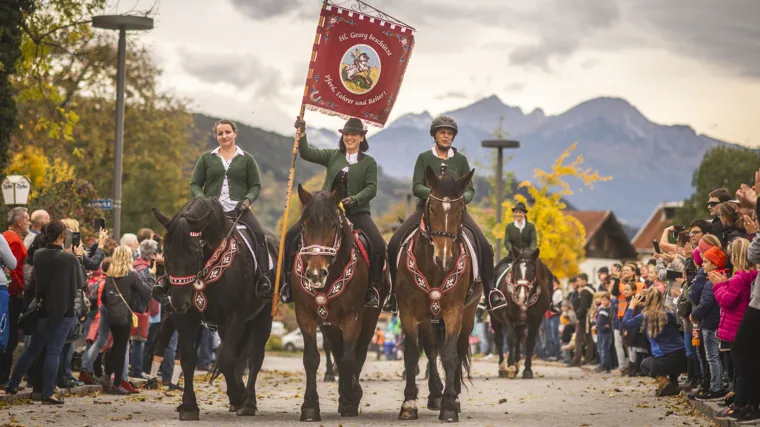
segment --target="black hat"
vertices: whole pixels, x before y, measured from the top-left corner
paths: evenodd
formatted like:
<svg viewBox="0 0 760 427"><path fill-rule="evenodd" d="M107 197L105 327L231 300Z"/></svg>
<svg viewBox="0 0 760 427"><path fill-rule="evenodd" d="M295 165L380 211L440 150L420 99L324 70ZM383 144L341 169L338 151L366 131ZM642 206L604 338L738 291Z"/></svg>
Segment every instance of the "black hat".
<svg viewBox="0 0 760 427"><path fill-rule="evenodd" d="M518 202L512 209L513 213L515 211L522 211L527 214L528 212L528 211L524 203L522 202Z"/></svg>
<svg viewBox="0 0 760 427"><path fill-rule="evenodd" d="M343 129L338 131L342 134L348 132L359 133L363 135L367 133L367 129L366 131L361 120L357 118L350 118L344 125Z"/></svg>

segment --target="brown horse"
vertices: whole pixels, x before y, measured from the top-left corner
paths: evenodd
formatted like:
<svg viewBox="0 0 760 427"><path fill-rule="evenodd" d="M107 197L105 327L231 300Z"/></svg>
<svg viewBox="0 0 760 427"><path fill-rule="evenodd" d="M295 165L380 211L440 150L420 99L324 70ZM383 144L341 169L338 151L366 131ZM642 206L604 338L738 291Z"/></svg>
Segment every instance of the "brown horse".
<svg viewBox="0 0 760 427"><path fill-rule="evenodd" d="M448 170L439 177L428 167L426 173L427 186L431 189L419 229L401 247L395 285L401 323L405 336L404 361L407 374L416 372L419 358L418 342L422 343L430 364L428 409L440 411L439 420L457 422L460 408L458 397L465 377L469 378L470 359L468 339L473 327L477 302L482 292L482 283L472 279L472 259L463 242L461 224L465 206L463 195L473 177L474 169L461 179ZM418 417L416 403L418 391L414 375L406 375L405 399L400 410L399 420L412 420ZM436 365L440 353L447 383L444 390Z"/></svg>
<svg viewBox="0 0 760 427"><path fill-rule="evenodd" d="M504 310L499 310L491 316L499 359L499 377L515 378L518 374L521 354L521 345L525 344L525 368L523 372L523 379L533 379L532 358L540 325L550 304L553 275L539 258L539 249L527 249L513 250L511 256L512 262L511 266L501 261L496 270L497 286L504 294L510 305ZM503 354L504 332L506 332L509 348L507 363L505 363ZM527 338L524 336L527 327Z"/></svg>
<svg viewBox="0 0 760 427"><path fill-rule="evenodd" d="M326 342L329 342L339 370L339 412L341 416L358 417L360 402L363 394L359 378L380 312L380 308L365 308L364 301L369 281L368 262L364 259L356 243L353 227L340 207L342 188L334 189L333 193L321 191L312 195L299 185L298 192L302 207L302 217L301 247L293 264L293 298L296 310L296 317L304 339L304 350L303 361L307 376L306 390L301 411L301 421L321 421L316 379L316 372L320 362L316 336L317 327L321 327ZM389 278L386 278L380 297L383 301L390 291Z"/></svg>

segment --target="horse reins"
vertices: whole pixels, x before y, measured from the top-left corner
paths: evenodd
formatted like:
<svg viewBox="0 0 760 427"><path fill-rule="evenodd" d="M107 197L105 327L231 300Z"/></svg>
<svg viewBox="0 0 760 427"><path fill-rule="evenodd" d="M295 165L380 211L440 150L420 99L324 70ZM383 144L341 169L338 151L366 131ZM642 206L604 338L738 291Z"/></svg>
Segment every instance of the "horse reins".
<svg viewBox="0 0 760 427"><path fill-rule="evenodd" d="M301 256L327 256L331 257L330 263L328 264L328 268L334 261L340 249L343 236L344 221L342 212L338 209L338 217L339 221L335 236L333 246L313 245L305 246L304 238L305 230L305 226L301 224L301 248L298 254Z"/></svg>
<svg viewBox="0 0 760 427"><path fill-rule="evenodd" d="M464 195L454 199L446 200L429 194L425 206L425 213L423 216L421 223L421 231L428 240L432 240L432 236L437 236L449 238L455 241L458 239L458 233L453 233L446 231L436 231L432 229L432 224L430 224L430 199L432 199L444 203L451 203L458 202L464 199ZM426 221L429 224L426 226Z"/></svg>

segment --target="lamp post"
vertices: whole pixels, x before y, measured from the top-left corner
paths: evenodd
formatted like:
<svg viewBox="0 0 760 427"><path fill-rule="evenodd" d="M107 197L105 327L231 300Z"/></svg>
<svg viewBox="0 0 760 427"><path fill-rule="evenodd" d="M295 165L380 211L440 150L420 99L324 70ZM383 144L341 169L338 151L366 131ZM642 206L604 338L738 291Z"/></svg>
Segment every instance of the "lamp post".
<svg viewBox="0 0 760 427"><path fill-rule="evenodd" d="M121 15L103 15L93 17L92 25L96 28L115 30L119 30L117 80L116 116L115 129L114 164L113 203L113 236L118 240L120 235L121 219L122 177L123 153L124 113L125 109L124 101L126 64L126 31L149 30L153 28L153 19L141 16Z"/></svg>
<svg viewBox="0 0 760 427"><path fill-rule="evenodd" d="M481 142L481 146L485 148L497 148L496 181L496 198L497 202L495 208L497 221L501 222L502 217L501 206L501 202L503 191L503 179L502 175L503 165L503 149L508 148L520 148L520 141L499 139L497 140L485 140ZM501 258L501 238L497 236L496 243L496 257L497 263Z"/></svg>

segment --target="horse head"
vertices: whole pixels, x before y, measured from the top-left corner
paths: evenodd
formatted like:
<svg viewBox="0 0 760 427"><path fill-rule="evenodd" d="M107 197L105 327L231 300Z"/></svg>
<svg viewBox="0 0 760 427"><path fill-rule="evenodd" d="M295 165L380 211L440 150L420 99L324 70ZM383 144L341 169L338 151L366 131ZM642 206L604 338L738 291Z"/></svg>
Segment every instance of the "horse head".
<svg viewBox="0 0 760 427"><path fill-rule="evenodd" d="M340 208L341 197L343 193L342 185L334 186L332 192L321 191L311 194L299 184L298 193L301 204L301 214L302 222L300 255L303 261L305 275L315 289L325 288L330 266L335 262L341 248L346 227L349 225Z"/></svg>
<svg viewBox="0 0 760 427"><path fill-rule="evenodd" d="M427 185L431 190L427 200L422 219L422 233L432 245L435 264L444 271L448 269L454 257L454 248L460 234L462 218L466 205L463 195L469 185L475 170L471 170L468 174L461 178L450 171L445 171L439 176L428 166L426 172Z"/></svg>
<svg viewBox="0 0 760 427"><path fill-rule="evenodd" d="M198 279L204 264L204 245L218 245L224 237L225 231L229 226L221 205L215 198L200 198L189 201L174 217L170 219L154 207L153 214L167 231L163 241L164 261L164 266L171 285L171 304L178 313L184 313L191 307L193 295L193 285Z"/></svg>
<svg viewBox="0 0 760 427"><path fill-rule="evenodd" d="M545 279L544 268L539 259L539 249L513 249L511 253L513 261L511 271L507 279L512 288L513 296L518 305L524 306L529 304L531 296L535 294L536 287L541 285Z"/></svg>

